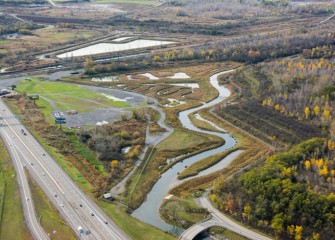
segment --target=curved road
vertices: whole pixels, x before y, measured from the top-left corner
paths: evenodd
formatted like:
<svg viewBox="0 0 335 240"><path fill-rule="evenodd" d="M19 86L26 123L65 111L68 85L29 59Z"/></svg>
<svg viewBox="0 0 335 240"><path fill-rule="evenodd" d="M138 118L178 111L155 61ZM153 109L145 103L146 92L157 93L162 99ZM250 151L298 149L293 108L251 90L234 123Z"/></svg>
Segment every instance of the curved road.
<svg viewBox="0 0 335 240"><path fill-rule="evenodd" d="M207 221L200 222L194 225L185 231L179 238L179 240L191 240L201 232L210 227L215 226L220 226L253 240L273 240L269 238L248 229L233 221L224 215L213 206L209 200L206 193L206 196L202 197L199 199L202 206L208 210L212 214L212 218Z"/></svg>
<svg viewBox="0 0 335 240"><path fill-rule="evenodd" d="M12 154L12 159L18 168L23 165L32 177L56 207L62 216L69 225L81 239L117 239L121 240L126 239L130 239L91 199L84 194L66 173L62 170L51 156L47 154L43 148L15 117L1 100L0 103L0 114L2 118L1 134L6 142L10 145ZM31 210L32 206L29 193L29 187L21 182L23 192L22 196L25 197L24 201L29 203L23 203L24 211L28 213L27 219L28 225L31 229L34 235L38 235L37 239L47 239L41 231L34 230L40 228L34 219L34 214ZM80 232L76 229L80 226L84 229ZM21 157L15 157L16 154ZM19 175L23 176L21 171Z"/></svg>
<svg viewBox="0 0 335 240"><path fill-rule="evenodd" d="M2 126L0 129L0 134L7 147L7 149L12 160L17 176L17 181L19 185L21 194L22 204L24 212L26 222L35 240L36 239L49 239L48 235L44 231L40 225L35 213L34 205L31 200L32 199L27 178L25 172L24 167L21 162L23 156L19 152L17 148L14 144L9 134Z"/></svg>

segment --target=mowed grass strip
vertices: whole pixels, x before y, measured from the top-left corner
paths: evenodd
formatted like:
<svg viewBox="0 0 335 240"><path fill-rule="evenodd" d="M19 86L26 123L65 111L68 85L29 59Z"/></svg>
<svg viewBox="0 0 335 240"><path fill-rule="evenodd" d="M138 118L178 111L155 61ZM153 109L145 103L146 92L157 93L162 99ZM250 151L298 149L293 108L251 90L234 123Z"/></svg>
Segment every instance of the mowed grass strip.
<svg viewBox="0 0 335 240"><path fill-rule="evenodd" d="M61 107L63 111L76 108L80 108L80 111L87 111L91 108L101 108L116 107L121 108L131 106L127 102L121 101L116 101L109 98L105 96L98 92L91 90L87 88L71 84L62 83L54 82L49 82L43 81L36 79L31 79L31 81L21 81L21 84L15 89L19 92L24 92L28 94L37 94L42 95L45 99L39 98L41 99L36 101L39 107L45 108L41 111L46 114L51 114L53 110L52 104L49 102L53 102L57 106Z"/></svg>
<svg viewBox="0 0 335 240"><path fill-rule="evenodd" d="M71 228L67 226L65 222L60 218L59 214L56 209L46 197L41 189L29 178L29 183L35 208L42 227L47 234L51 236L49 237L54 240L75 240L77 239L73 232Z"/></svg>
<svg viewBox="0 0 335 240"><path fill-rule="evenodd" d="M0 211L1 215L0 230L0 239L6 239L31 240L33 239L25 223L20 194L18 185L16 179L16 173L13 167L7 152L5 148L1 139L0 140L0 170L1 168L0 177L0 195L1 193L0 202Z"/></svg>

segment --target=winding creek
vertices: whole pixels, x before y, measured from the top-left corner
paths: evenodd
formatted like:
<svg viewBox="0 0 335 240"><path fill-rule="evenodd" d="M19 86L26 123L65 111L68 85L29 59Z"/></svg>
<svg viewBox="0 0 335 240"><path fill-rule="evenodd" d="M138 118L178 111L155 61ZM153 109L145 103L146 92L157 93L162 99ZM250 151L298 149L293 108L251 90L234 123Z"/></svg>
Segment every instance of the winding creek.
<svg viewBox="0 0 335 240"><path fill-rule="evenodd" d="M213 100L198 107L190 109L180 112L179 118L184 128L194 131L214 135L220 137L225 140L225 144L217 148L209 150L185 159L181 162L178 163L161 175L161 177L153 187L147 197L147 200L137 209L132 214L132 215L142 221L152 225L162 230L176 235L180 235L184 229L179 228L172 225L168 224L161 219L159 213L159 209L162 203L163 199L168 193L172 189L180 184L193 178L206 175L221 169L229 165L241 151L239 150L232 153L215 165L201 172L196 176L181 180L177 180L177 173L185 169L185 167L190 165L202 159L216 154L222 152L235 146L236 140L222 129L209 121L202 118L198 114L197 119L207 122L219 130L218 132L203 130L194 126L188 116L202 109L214 106L222 101L230 95L230 91L226 88L218 84L218 77L235 70L234 69L218 73L210 77L210 83L217 89L219 93L218 97ZM71 71L60 71L52 74L40 75L37 77L45 77L50 80L54 80L66 76L70 75ZM2 88L11 84L16 84L21 77L12 77L0 80L0 85ZM168 133L173 132L164 122L160 122L162 126L167 128ZM117 92L125 92L120 90L108 89L114 94ZM140 96L142 95L140 94L126 92L133 95ZM166 115L157 107L161 113L161 117ZM169 134L165 134L167 138ZM102 88L95 88L100 90Z"/></svg>
<svg viewBox="0 0 335 240"><path fill-rule="evenodd" d="M218 84L218 78L219 76L235 70L228 70L216 74L210 77L210 83L217 89L219 93L218 97L213 100L198 107L186 110L179 113L179 118L184 128L194 131L213 135L217 136L225 140L225 144L217 148L209 150L185 159L181 162L177 163L167 171L161 175L161 177L149 193L145 202L137 209L131 215L142 221L150 224L160 229L177 235L181 234L183 230L175 226L168 224L160 218L159 209L162 203L163 199L171 189L184 182L196 177L202 176L221 169L229 165L233 160L241 151L236 151L230 154L224 159L217 164L203 171L196 176L182 180L178 180L177 177L178 172L182 172L186 167L202 159L216 154L222 152L235 146L237 142L233 137L226 133L203 130L193 125L188 115L192 114L202 109L214 106L222 101L230 95L230 91L226 88Z"/></svg>

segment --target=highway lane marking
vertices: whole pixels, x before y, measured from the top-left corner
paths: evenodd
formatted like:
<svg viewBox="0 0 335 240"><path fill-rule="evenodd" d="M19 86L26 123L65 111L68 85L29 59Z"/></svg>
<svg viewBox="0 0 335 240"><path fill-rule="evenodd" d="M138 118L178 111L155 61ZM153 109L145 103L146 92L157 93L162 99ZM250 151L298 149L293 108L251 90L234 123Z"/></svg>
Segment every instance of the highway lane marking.
<svg viewBox="0 0 335 240"><path fill-rule="evenodd" d="M50 162L59 170L60 170L59 173L67 178L69 182L77 191L76 191L88 204L91 208L95 209L96 212L100 215L101 219L97 217L98 221L101 222L102 226L117 239L129 239L129 237L127 238L123 238L123 237L118 231L122 230L116 229L113 225L116 223L111 224L107 226L107 224L105 224L105 220L101 220L103 219L107 219L110 217L103 217L99 210L91 204L90 200L86 198L80 190L72 181L69 177L69 176L65 174L58 164L51 160ZM52 180L63 194L65 193L60 189L60 188L57 182L45 168L41 163L36 156L23 141L21 138L22 137L17 134L13 128L5 118L3 118L3 121L6 122L8 127L9 127L19 140L21 142L37 161L40 165L48 174ZM18 125L23 125L19 123L17 119L11 119L15 122L20 124ZM8 108L2 103L7 109L9 113L10 112ZM41 146L37 144L36 146L41 148ZM30 136L33 140L34 143L35 139ZM93 225L95 225L94 221L93 220ZM0 114L3 115L4 117L4 114ZM113 231L114 229L115 233Z"/></svg>
<svg viewBox="0 0 335 240"><path fill-rule="evenodd" d="M9 150L12 152L14 159L13 159L15 162L18 168L18 173L20 180L24 196L23 201L21 196L21 199L24 203L27 207L27 213L29 220L30 218L31 225L34 231L36 236L40 238L38 239L44 239L42 238L41 238L40 234L35 227L35 226L34 222L30 213L31 212L35 213L33 204L31 199L30 191L26 192L26 187L29 189L25 173L24 172L24 168L16 151L12 150ZM8 143L12 143L10 147L15 147L11 139L5 131L4 129L1 129L4 135L6 135L9 140ZM41 232L45 234L46 239L49 239L44 231L45 230L40 229ZM34 219L37 224L38 225L39 225L35 214L32 214L36 217ZM28 204L28 200L26 200L26 197L29 197L29 202ZM22 168L23 172L21 172L20 168ZM22 174L23 176L24 174L24 180L23 178ZM31 211L29 211L30 208Z"/></svg>
<svg viewBox="0 0 335 240"><path fill-rule="evenodd" d="M39 174L39 173L36 169L36 167L31 167L33 171L34 171L38 178L40 178L41 182L43 182L45 186L51 194L52 195L53 195L53 191L51 190L53 187L52 185L51 187L49 183L48 185L46 181L45 183ZM18 151L28 164L30 163L26 156L20 150L17 146L15 146L14 142L11 140L12 142L12 147L13 147ZM75 220L76 219L69 218L70 221L72 225L73 225L75 229L78 225ZM70 206L71 208L71 204L66 201L65 200L65 204ZM3 130L5 134L6 134L9 139L11 139L8 135L9 134L4 131L6 130ZM16 151L12 151L18 156L18 159L20 159ZM55 198L56 203L59 205L59 203ZM21 165L22 167L22 164L19 160L19 162ZM75 211L74 209L73 211ZM48 186L49 184L49 187Z"/></svg>
<svg viewBox="0 0 335 240"><path fill-rule="evenodd" d="M54 192L53 190L50 190L56 186L52 186L46 182L44 182L36 168L37 167L31 167L32 169L38 177L44 184L44 185L53 196ZM66 195L64 195L65 200L67 201L64 201L65 206L70 205L66 208L64 207L63 212L65 212L65 208L70 214L69 208L71 208L72 207L68 200L67 199ZM68 217L68 218L75 229L78 225L75 219L72 219L69 215ZM29 161L20 150L20 149L17 148L19 147L13 146L22 156L28 164L30 163ZM58 206L61 206L63 203L58 201L52 197L54 199ZM76 214L79 218L80 218L79 214L72 208L72 209ZM85 226L85 223L81 224L81 225ZM96 240L96 237L92 235L92 238L93 236ZM71 213L70 215L73 216Z"/></svg>

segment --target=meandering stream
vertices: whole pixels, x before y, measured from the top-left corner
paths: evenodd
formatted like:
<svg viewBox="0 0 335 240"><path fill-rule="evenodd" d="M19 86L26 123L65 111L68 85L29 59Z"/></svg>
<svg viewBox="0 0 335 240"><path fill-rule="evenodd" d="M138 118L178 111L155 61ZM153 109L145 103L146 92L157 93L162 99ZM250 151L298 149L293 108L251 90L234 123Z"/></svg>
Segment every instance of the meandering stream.
<svg viewBox="0 0 335 240"><path fill-rule="evenodd" d="M178 163L161 175L161 177L153 187L147 197L146 201L137 209L132 214L132 215L142 221L150 224L164 231L170 232L179 235L184 230L169 224L168 224L161 219L159 213L159 209L164 198L172 188L180 184L193 178L192 177L182 180L178 180L177 177L178 173L183 171L186 167L200 160L224 151L235 146L236 140L227 133L209 131L200 129L193 125L188 115L196 112L202 109L210 107L222 101L230 95L230 91L226 88L218 84L218 78L219 76L235 70L228 70L216 74L210 77L210 83L219 91L219 96L213 100L201 106L183 111L179 113L179 118L184 128L194 131L214 135L220 137L225 140L225 144L217 148L209 150L185 159L181 162ZM217 164L203 171L195 177L197 177L219 170L229 165L229 163L242 151L237 151L230 154L224 159Z"/></svg>
<svg viewBox="0 0 335 240"><path fill-rule="evenodd" d="M224 151L235 146L236 140L228 134L226 133L210 131L200 129L193 125L188 115L196 112L204 108L210 107L222 101L230 95L230 91L223 86L219 86L218 81L219 76L235 70L229 70L221 72L210 77L210 83L219 91L219 96L213 100L198 107L180 112L179 118L184 128L201 133L211 134L220 137L225 140L225 144L223 146L203 152L197 155L184 159L183 161L176 164L162 175L158 182L153 187L150 193L148 194L147 199L140 207L133 212L133 216L162 230L178 235L182 233L183 229L181 229L172 225L168 224L161 219L159 213L159 209L165 196L167 195L170 190L178 185L195 177L203 176L221 169L229 165L241 151L236 151L230 154L224 159L217 164L203 171L196 176L181 180L177 180L177 173L185 169L185 167L190 165L202 159ZM39 76L44 76L51 80L57 79L61 77L70 75L71 71L61 71L53 74L41 75ZM22 79L22 77L15 77L1 81L1 85L5 86L16 83L18 79Z"/></svg>

